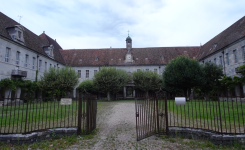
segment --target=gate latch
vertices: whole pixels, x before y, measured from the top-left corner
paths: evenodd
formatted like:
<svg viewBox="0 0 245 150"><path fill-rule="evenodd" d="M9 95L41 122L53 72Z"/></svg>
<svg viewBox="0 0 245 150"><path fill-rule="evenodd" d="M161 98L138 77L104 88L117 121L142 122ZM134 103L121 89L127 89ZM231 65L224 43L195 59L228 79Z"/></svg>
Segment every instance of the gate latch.
<svg viewBox="0 0 245 150"><path fill-rule="evenodd" d="M136 117L139 117L139 113L137 111L136 113Z"/></svg>

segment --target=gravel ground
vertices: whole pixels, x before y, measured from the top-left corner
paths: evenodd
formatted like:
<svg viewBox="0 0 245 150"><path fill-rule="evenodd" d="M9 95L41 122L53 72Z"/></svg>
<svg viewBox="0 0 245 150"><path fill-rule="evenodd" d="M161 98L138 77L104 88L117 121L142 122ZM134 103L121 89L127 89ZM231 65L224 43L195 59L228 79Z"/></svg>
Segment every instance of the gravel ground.
<svg viewBox="0 0 245 150"><path fill-rule="evenodd" d="M96 136L92 139L88 140L83 140L83 144L82 142L81 145L73 145L70 149L94 149L98 150L103 149L109 150L110 149L119 149L123 150L130 149L168 149L172 150L181 149L192 149L188 145L184 145L179 142L175 140L173 141L165 139L160 138L156 136L152 136L139 141L136 140L136 132L135 109L135 105L134 101L130 102L118 102L100 102L102 103L98 109L97 124L98 131ZM182 143L184 141L188 141L188 139L182 139Z"/></svg>

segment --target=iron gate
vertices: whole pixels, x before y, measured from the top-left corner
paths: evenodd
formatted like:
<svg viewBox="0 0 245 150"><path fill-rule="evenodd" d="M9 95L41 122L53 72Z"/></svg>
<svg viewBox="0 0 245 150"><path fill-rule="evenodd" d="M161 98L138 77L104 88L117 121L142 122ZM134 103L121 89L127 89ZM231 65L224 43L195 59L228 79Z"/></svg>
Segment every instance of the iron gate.
<svg viewBox="0 0 245 150"><path fill-rule="evenodd" d="M152 135L157 134L164 134L168 131L167 114L167 107L166 102L167 104L166 92L161 90L157 92L149 94L142 93L138 93L137 92L135 101L136 117L136 127L137 141L141 140Z"/></svg>
<svg viewBox="0 0 245 150"><path fill-rule="evenodd" d="M96 128L96 124L97 106L97 100L96 96L89 93L88 94L85 90L81 93L79 93L79 97L78 114L78 124L77 133L78 135L83 134L89 134Z"/></svg>

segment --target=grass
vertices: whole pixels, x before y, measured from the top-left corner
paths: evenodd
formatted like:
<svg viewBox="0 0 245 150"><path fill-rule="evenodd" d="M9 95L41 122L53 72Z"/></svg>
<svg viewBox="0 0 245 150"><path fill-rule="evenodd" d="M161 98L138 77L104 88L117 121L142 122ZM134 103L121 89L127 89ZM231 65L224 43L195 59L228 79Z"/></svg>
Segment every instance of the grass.
<svg viewBox="0 0 245 150"><path fill-rule="evenodd" d="M86 141L92 139L96 134L98 130L99 129L95 129L91 134L87 135L82 135L81 134L82 138L80 138L76 135L59 137L60 138L55 137L51 139L42 141L32 144L14 145L10 144L0 143L0 149L13 149L17 150L32 149L48 149L52 150L59 149L64 149L69 147L73 145L80 145L81 147L82 148L91 146L95 144L95 142L90 141Z"/></svg>
<svg viewBox="0 0 245 150"><path fill-rule="evenodd" d="M202 128L205 126L205 128L218 128L220 129L216 129L221 131L220 126L221 123L223 130L227 131L231 131L238 130L235 132L242 132L244 131L243 124L244 126L245 116L245 103L238 102L216 101L212 101L198 100L186 102L186 105L176 105L174 100L169 100L168 103L168 110L169 122L170 126L173 126L174 124L178 126L188 126L192 127L192 126L196 127L198 126Z"/></svg>
<svg viewBox="0 0 245 150"><path fill-rule="evenodd" d="M0 129L1 133L8 132L21 133L25 131L25 122L27 122L26 131L30 131L35 130L48 128L67 127L67 126L72 127L76 127L77 125L78 111L78 101L73 101L72 105L60 105L60 101L52 102L48 101L50 102L45 102L31 103L27 104L12 106L8 106L0 107ZM86 110L86 103L82 102L82 114L84 114ZM97 104L97 106L99 105L101 104Z"/></svg>

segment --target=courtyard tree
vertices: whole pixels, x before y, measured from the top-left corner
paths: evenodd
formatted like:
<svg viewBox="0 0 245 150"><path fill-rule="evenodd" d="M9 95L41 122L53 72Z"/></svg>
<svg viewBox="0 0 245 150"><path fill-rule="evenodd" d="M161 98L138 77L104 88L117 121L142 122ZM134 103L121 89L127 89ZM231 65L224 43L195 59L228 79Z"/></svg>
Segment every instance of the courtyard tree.
<svg viewBox="0 0 245 150"><path fill-rule="evenodd" d="M211 91L216 90L219 88L220 84L220 79L222 79L223 75L222 66L217 66L216 64L209 62L208 62L203 66L204 76L204 81L205 81L203 85L200 86L201 91L205 93L206 94L210 93Z"/></svg>
<svg viewBox="0 0 245 150"><path fill-rule="evenodd" d="M59 97L64 96L69 92L73 92L72 91L78 83L79 82L78 77L79 79L78 75L75 70L67 66L59 69L51 68L50 67L49 71L44 73L42 77L41 75L41 79L38 83L38 86L42 89L40 90L46 91L53 96L55 95Z"/></svg>
<svg viewBox="0 0 245 150"><path fill-rule="evenodd" d="M205 83L204 72L204 71L198 61L194 59L190 59L189 57L185 56L178 56L170 61L168 65L166 67L164 72L163 73L163 84L165 89L170 92L175 92L181 90L183 91L185 96L187 96L187 90L197 86L200 86L204 84Z"/></svg>
<svg viewBox="0 0 245 150"><path fill-rule="evenodd" d="M132 74L132 78L134 82L135 87L140 89L140 90L144 91L148 94L149 91L155 91L159 90L159 89L161 85L162 80L160 75L157 74L157 72L147 71L138 70L138 71L133 72Z"/></svg>
<svg viewBox="0 0 245 150"><path fill-rule="evenodd" d="M97 89L101 92L105 94L107 94L107 98L108 100L112 99L110 97L111 94L119 92L127 83L129 81L129 77L126 71L118 69L117 69L114 67L102 67L94 76L93 81L95 82L93 82Z"/></svg>
<svg viewBox="0 0 245 150"><path fill-rule="evenodd" d="M81 82L77 88L79 91L80 92L84 90L85 87L86 92L93 94L96 94L98 91L97 87L94 85L93 80L88 80L90 79L87 80L83 80L85 81Z"/></svg>

